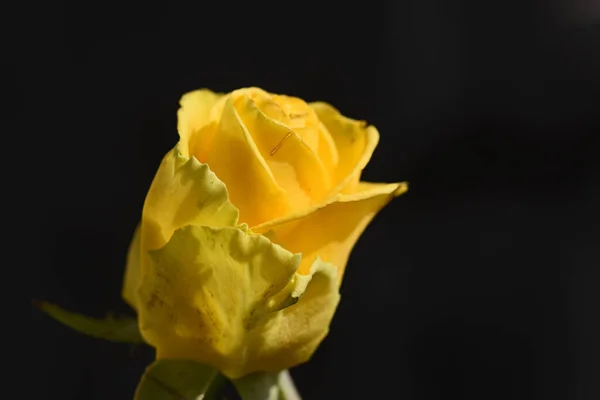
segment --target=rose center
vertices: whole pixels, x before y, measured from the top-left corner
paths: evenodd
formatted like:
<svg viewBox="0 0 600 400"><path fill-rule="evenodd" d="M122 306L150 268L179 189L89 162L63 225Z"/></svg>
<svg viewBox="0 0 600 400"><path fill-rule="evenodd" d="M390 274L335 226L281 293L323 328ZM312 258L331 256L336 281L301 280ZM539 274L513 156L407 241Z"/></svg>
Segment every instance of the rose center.
<svg viewBox="0 0 600 400"><path fill-rule="evenodd" d="M316 153L318 152L319 132L319 121L313 110L302 100L298 98L280 95L273 95L255 92L257 93L250 93L250 97L255 103L261 112L270 118L290 128L293 134L297 134L309 148ZM284 145L285 136L280 145Z"/></svg>

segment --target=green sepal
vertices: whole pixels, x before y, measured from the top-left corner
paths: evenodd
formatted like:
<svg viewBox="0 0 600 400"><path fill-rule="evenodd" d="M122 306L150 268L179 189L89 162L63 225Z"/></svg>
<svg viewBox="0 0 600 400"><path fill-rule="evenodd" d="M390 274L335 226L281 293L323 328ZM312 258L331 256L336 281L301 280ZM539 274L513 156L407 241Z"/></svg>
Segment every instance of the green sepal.
<svg viewBox="0 0 600 400"><path fill-rule="evenodd" d="M56 320L76 331L92 337L106 340L114 342L133 343L145 343L139 331L138 323L136 318L128 317L115 317L109 314L105 319L98 319L67 311L56 305L45 302L34 301L35 306Z"/></svg>
<svg viewBox="0 0 600 400"><path fill-rule="evenodd" d="M135 394L134 400L192 400L203 399L207 400L213 398L218 390L222 381L217 370L213 368L193 361L183 360L169 360L165 359L156 361L147 368L139 384Z"/></svg>
<svg viewBox="0 0 600 400"><path fill-rule="evenodd" d="M288 371L285 370L278 373L271 373L263 372L250 374L242 378L232 381L242 400L302 400L294 385L291 377Z"/></svg>

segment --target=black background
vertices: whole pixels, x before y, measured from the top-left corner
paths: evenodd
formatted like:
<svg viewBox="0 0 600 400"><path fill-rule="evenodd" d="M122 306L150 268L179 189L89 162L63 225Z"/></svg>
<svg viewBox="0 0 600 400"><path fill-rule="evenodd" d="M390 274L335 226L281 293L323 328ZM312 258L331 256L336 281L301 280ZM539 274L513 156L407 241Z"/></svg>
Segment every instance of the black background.
<svg viewBox="0 0 600 400"><path fill-rule="evenodd" d="M19 257L27 272L25 297L45 299L86 314L101 316L106 311L133 314L119 297L125 254L148 187L162 156L175 144L177 99L185 92L204 86L220 92L254 84L274 92L330 102L347 115L377 125L382 138L364 177L376 181L409 180L412 189L380 213L355 248L342 285L342 300L330 334L309 363L292 370L304 399L600 399L600 332L598 321L600 168L598 162L600 118L600 8L592 1L468 1L416 0L379 2L202 2L76 2L20 3L4 15L12 28L6 31L10 88L16 89L10 110L20 126L13 137L26 149L12 171L22 186L16 197L29 224L18 233L26 238L28 252ZM19 399L129 399L152 353L149 349L101 342L76 334L30 307L33 337L27 343L27 384L20 385Z"/></svg>

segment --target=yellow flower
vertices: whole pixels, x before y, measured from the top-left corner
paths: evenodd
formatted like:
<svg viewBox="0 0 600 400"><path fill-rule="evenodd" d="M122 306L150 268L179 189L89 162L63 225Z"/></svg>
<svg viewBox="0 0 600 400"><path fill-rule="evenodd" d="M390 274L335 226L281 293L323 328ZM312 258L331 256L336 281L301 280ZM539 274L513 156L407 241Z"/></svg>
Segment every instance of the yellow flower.
<svg viewBox="0 0 600 400"><path fill-rule="evenodd" d="M223 95L206 90L194 91L183 96L178 114L179 143L163 159L145 200L141 223L130 246L123 296L138 312L140 330L146 341L157 349L157 358L191 359L214 366L233 379L257 371L278 371L308 360L326 334L339 299L339 285L352 247L373 216L394 197L407 190L406 183L384 184L360 182L360 176L378 142L379 136L376 128L343 116L334 108L324 103L306 103L298 98L270 94L258 88L246 88Z"/></svg>

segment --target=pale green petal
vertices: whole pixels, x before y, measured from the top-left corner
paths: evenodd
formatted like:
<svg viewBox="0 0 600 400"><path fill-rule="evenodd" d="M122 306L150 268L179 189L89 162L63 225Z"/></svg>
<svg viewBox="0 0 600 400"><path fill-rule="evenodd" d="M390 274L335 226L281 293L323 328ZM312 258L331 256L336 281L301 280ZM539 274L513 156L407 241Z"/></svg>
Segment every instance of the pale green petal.
<svg viewBox="0 0 600 400"><path fill-rule="evenodd" d="M271 243L266 237L252 233L246 228L187 226L176 231L165 247L151 253L152 264L144 278L140 291L139 316L142 333L147 341L157 348L157 358L190 359L216 367L230 378L237 378L254 371L278 371L307 360L325 335L339 299L337 284L336 267L317 261L308 276L296 274L301 257Z"/></svg>
<svg viewBox="0 0 600 400"><path fill-rule="evenodd" d="M329 326L340 299L338 283L338 268L317 258L313 263L308 275L295 274L298 281L294 296L299 298L296 304L270 315L270 319L263 321L259 335L254 336L250 348L261 370L266 371L276 372L308 361L320 343L325 337L329 331Z"/></svg>
<svg viewBox="0 0 600 400"><path fill-rule="evenodd" d="M183 226L191 224L206 225L215 227L236 225L239 213L229 200L227 189L206 164L202 164L194 157L188 158L182 155L178 145L164 157L146 197L142 218L141 226L137 228L128 252L127 263L122 294L127 303L137 310L137 292L141 282L140 277L144 274L149 261L147 255L149 250L158 249L166 244L175 230Z"/></svg>
<svg viewBox="0 0 600 400"><path fill-rule="evenodd" d="M192 224L211 226L216 227L236 225L239 213L237 209L229 201L227 189L223 183L210 169L207 164L202 164L195 157L188 158L182 155L177 145L173 150L168 153L163 160L152 183L145 201L142 219L142 250L149 250L158 249L168 242L173 232L180 227Z"/></svg>
<svg viewBox="0 0 600 400"><path fill-rule="evenodd" d="M136 229L131 243L129 247L126 262L125 274L123 283L122 294L123 299L133 308L137 310L137 296L136 292L140 281L141 267L141 236L140 225Z"/></svg>
<svg viewBox="0 0 600 400"><path fill-rule="evenodd" d="M198 226L188 226L177 230L164 248L151 253L152 264L144 278L140 292L139 316L142 333L150 343L157 348L157 357L191 359L217 367L226 374L236 375L246 367L248 333L269 310L280 306L273 301L287 302L289 296L278 297L284 289L291 294L291 290L286 289L297 269L301 257L272 244L265 237L237 228L217 228Z"/></svg>

